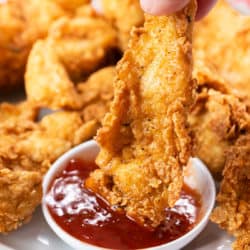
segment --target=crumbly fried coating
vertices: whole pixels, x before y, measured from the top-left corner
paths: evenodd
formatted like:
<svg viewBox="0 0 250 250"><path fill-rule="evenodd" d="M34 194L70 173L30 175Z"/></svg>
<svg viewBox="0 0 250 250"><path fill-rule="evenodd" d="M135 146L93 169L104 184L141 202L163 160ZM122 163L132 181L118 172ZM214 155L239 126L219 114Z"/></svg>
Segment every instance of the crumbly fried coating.
<svg viewBox="0 0 250 250"><path fill-rule="evenodd" d="M233 247L234 250L250 250L250 231L246 233L237 238L238 239L234 242Z"/></svg>
<svg viewBox="0 0 250 250"><path fill-rule="evenodd" d="M139 0L125 0L121 1L117 0L102 0L102 12L105 17L109 20L111 21L111 22L117 30L118 34L120 49L124 50L127 48L129 40L131 29L134 27L138 27L143 24L144 19L144 15L142 10L140 6Z"/></svg>
<svg viewBox="0 0 250 250"><path fill-rule="evenodd" d="M91 0L69 0L71 1L67 0L52 0L50 1L56 2L59 6L68 11L74 12L75 11L82 6L83 6L90 3Z"/></svg>
<svg viewBox="0 0 250 250"><path fill-rule="evenodd" d="M235 143L235 140L249 128L250 115L248 106L244 101L228 92L225 87L223 90L223 83L217 82L206 74L206 77L197 77L199 86L197 90L197 96L196 101L188 118L191 129L195 142L193 155L199 157L208 167L211 172L216 178L220 179L225 163L226 154L225 153L229 147ZM203 82L199 82L201 80L206 80Z"/></svg>
<svg viewBox="0 0 250 250"><path fill-rule="evenodd" d="M237 237L240 237L250 232L250 162L249 158L250 150L250 136L248 132L246 135L239 137L235 144L228 149L226 153L226 161L225 168L223 172L223 179L220 187L220 191L217 197L217 206L212 213L211 220L216 223L222 228L227 230L231 234ZM244 242L247 241L245 246L249 245L249 236L248 239L244 237ZM235 245L240 244L244 245L245 243L240 243L243 239L239 238L239 240ZM237 249L249 249L247 248L234 248Z"/></svg>
<svg viewBox="0 0 250 250"><path fill-rule="evenodd" d="M42 176L37 172L24 171L20 170L16 171L13 171L7 168L3 168L0 164L0 228L0 232L7 232L16 229L21 225L29 221L35 209L40 203L42 196L42 187L41 189Z"/></svg>
<svg viewBox="0 0 250 250"><path fill-rule="evenodd" d="M56 109L58 108L79 109L83 107L83 102L80 93L76 90L74 82L78 82L103 64L105 58L111 49L115 47L117 43L115 30L105 21L101 18L93 17L77 17L73 19L62 18L55 23L51 29L47 39L36 42L30 54L25 75L25 84L28 100L39 103L44 106Z"/></svg>
<svg viewBox="0 0 250 250"><path fill-rule="evenodd" d="M191 43L192 29L196 6L193 0L184 10L170 16L155 17L147 15L144 27L132 30L130 46L117 66L117 74L114 85L115 91L114 100L111 106L111 110L104 119L102 128L98 131L97 140L101 148L100 153L97 158L97 163L100 168L92 173L86 182L86 186L106 198L115 208L124 210L126 214L145 226L150 227L156 227L164 218L166 206L173 206L178 197L183 184L182 167L186 164L191 152L191 142L186 125L187 111L193 100L192 95L193 83L191 79L192 69Z"/></svg>
<svg viewBox="0 0 250 250"><path fill-rule="evenodd" d="M16 105L10 104L6 102L1 103L0 106L0 126L2 126L6 123L12 123L10 122L16 123L20 123L23 121L33 121L37 118L39 109L39 107L35 105L25 101Z"/></svg>
<svg viewBox="0 0 250 250"><path fill-rule="evenodd" d="M210 63L214 65L221 76L226 80L226 84L231 87L236 95L250 96L250 89L249 85L250 77L249 65L250 49L250 17L242 15L231 7L225 0L219 0L214 9L201 21L196 24L194 35L194 59L202 59L205 63Z"/></svg>
<svg viewBox="0 0 250 250"><path fill-rule="evenodd" d="M1 89L11 88L13 86L19 85L23 83L23 76L28 55L33 43L38 39L46 36L49 27L53 21L67 14L63 9L51 0L21 0L23 1L15 0L9 0L0 4L0 28L1 32L0 39L0 85Z"/></svg>
<svg viewBox="0 0 250 250"><path fill-rule="evenodd" d="M115 67L107 67L100 70L94 73L89 77L87 81L83 83L79 83L76 88L79 93L80 93L83 104L82 114L85 121L89 121L94 119L101 123L104 116L109 110L111 101L112 101L114 92L113 87L113 82L115 74Z"/></svg>
<svg viewBox="0 0 250 250"><path fill-rule="evenodd" d="M95 119L85 121L82 112L58 111L45 116L41 121L36 121L36 116L34 113L33 106L27 102L19 104L2 104L0 107L0 132L1 136L0 145L0 233L8 232L14 230L30 219L33 212L41 200L41 185L42 177L57 158L74 146L93 137L100 125L99 121Z"/></svg>

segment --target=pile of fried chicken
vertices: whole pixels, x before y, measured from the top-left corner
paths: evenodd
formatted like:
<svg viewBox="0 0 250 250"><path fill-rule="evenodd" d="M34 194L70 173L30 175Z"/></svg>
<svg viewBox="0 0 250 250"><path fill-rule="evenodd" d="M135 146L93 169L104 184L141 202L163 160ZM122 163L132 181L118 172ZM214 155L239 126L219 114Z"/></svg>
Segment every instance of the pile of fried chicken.
<svg viewBox="0 0 250 250"><path fill-rule="evenodd" d="M237 250L250 249L250 40L250 18L235 11L224 0L220 0L208 16L199 22L194 22L196 4L193 0L181 11L172 15L161 17L145 16L140 7L139 0L102 0L102 11L96 12L88 0L43 0L9 0L0 4L0 92L1 98L0 111L0 233L11 232L30 220L42 197L41 179L55 160L70 148L96 136L101 149L96 162L100 168L92 173L87 182L87 186L104 197L108 201L145 226L154 228L163 220L165 206L174 206L183 185L183 168L191 156L199 157L206 164L216 180L220 182L217 204L210 219L236 238L233 248ZM25 101L10 103L5 96L19 88L25 88ZM50 109L50 114L41 115L45 109Z"/></svg>

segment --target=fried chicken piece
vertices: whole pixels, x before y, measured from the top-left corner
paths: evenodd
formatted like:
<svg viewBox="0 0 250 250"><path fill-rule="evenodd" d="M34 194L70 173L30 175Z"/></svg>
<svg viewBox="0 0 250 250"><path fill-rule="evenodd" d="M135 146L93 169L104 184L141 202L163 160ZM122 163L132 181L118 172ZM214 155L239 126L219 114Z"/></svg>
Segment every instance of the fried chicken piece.
<svg viewBox="0 0 250 250"><path fill-rule="evenodd" d="M186 164L191 152L191 141L188 135L186 120L187 112L192 102L193 81L191 79L192 68L191 45L192 27L196 6L193 0L185 9L173 15L165 17L155 17L147 15L144 27L133 30L129 48L125 53L122 60L118 63L115 84L115 94L110 113L104 118L103 127L98 132L97 138L101 151L97 158L97 163L100 168L92 173L86 182L87 187L100 194L115 208L124 210L126 214L145 226L150 227L156 227L164 218L164 209L168 206L173 206L178 197L183 184L182 167Z"/></svg>
<svg viewBox="0 0 250 250"><path fill-rule="evenodd" d="M195 143L193 154L201 159L208 167L211 172L216 178L220 179L225 163L225 153L229 147L235 143L235 140L249 128L250 115L248 105L244 101L229 93L216 90L216 82L212 82L206 81L203 86L199 86L197 96L196 102L188 118L194 139ZM222 86L218 86L219 90Z"/></svg>
<svg viewBox="0 0 250 250"><path fill-rule="evenodd" d="M38 124L34 123L33 126L29 127L25 130L21 131L17 128L3 127L0 131L4 136L2 140L3 144L0 141L0 163L6 165L11 159L12 163L12 169L23 169L31 171L38 171L45 173L53 162L61 155L72 147L87 140L92 138L95 134L100 125L97 120L92 120L85 122L80 112L71 112L61 111L45 116ZM42 164L45 160L46 164ZM16 143L12 142L16 141Z"/></svg>
<svg viewBox="0 0 250 250"><path fill-rule="evenodd" d="M32 214L37 206L39 205L42 197L42 190L41 185L42 179L41 175L37 172L21 171L13 171L7 168L3 168L0 164L0 228L0 232L8 232L16 229L21 225L28 222L31 218Z"/></svg>
<svg viewBox="0 0 250 250"><path fill-rule="evenodd" d="M249 63L250 51L250 17L242 15L231 7L225 0L219 0L214 9L200 22L196 24L194 35L194 56L195 60L200 59L207 63L213 64L221 76L226 80L226 84L231 87L231 88L235 94L245 96L250 96L250 90L248 82L250 81Z"/></svg>
<svg viewBox="0 0 250 250"><path fill-rule="evenodd" d="M0 85L1 89L4 89L19 85L23 83L23 76L28 55L34 42L38 39L46 36L49 27L53 21L67 14L63 9L51 0L45 0L41 1L37 0L9 0L0 4L0 28L1 32L0 41Z"/></svg>
<svg viewBox="0 0 250 250"><path fill-rule="evenodd" d="M92 138L96 133L98 126L99 128L97 121L93 120L85 123L80 114L76 112L71 112L61 111L49 115L43 118L39 125L39 128L24 135L21 140L15 148L15 152L19 155L23 155L28 156L30 161L39 163L45 160L50 162L46 169L41 172L45 173L52 162L53 162L61 155L77 144L81 143Z"/></svg>
<svg viewBox="0 0 250 250"><path fill-rule="evenodd" d="M235 249L241 249L236 247L239 243L243 247L244 245L249 247L249 236L247 240L244 235L249 235L250 229L250 162L249 158L250 150L250 137L249 132L239 138L234 145L230 147L226 153L226 161L225 168L223 172L223 179L221 183L220 191L217 197L217 206L212 213L211 220L216 223L222 228L227 230L231 234L232 234L236 237L240 237L236 244ZM241 248L244 249L249 249L247 248Z"/></svg>
<svg viewBox="0 0 250 250"><path fill-rule="evenodd" d="M118 34L120 48L124 51L127 48L130 35L130 32L133 27L138 27L142 25L144 20L144 15L142 10L140 6L139 0L125 0L121 1L117 0L102 0L101 4L102 10L102 14L109 20L110 20L113 25L117 30Z"/></svg>
<svg viewBox="0 0 250 250"><path fill-rule="evenodd" d="M38 41L34 46L30 54L25 75L25 84L28 100L34 101L48 107L56 109L58 108L81 109L84 103L81 98L81 94L77 92L74 82L78 82L103 64L106 57L110 50L115 47L117 43L115 30L105 21L101 18L93 17L77 17L73 19L64 18L57 21L51 29L49 35L46 40Z"/></svg>
<svg viewBox="0 0 250 250"><path fill-rule="evenodd" d="M36 121L36 117L33 113L33 106L29 103L25 102L17 105L5 104L0 107L0 132L1 136L0 145L0 233L8 232L17 228L29 220L36 207L41 202L41 185L42 177L57 158L74 146L93 137L101 124L95 119L85 121L81 112L60 111L47 115L40 121Z"/></svg>
<svg viewBox="0 0 250 250"><path fill-rule="evenodd" d="M235 242L234 241L233 248L235 250L250 250L250 231L245 234L240 236L240 238L239 236Z"/></svg>
<svg viewBox="0 0 250 250"><path fill-rule="evenodd" d="M10 104L6 102L1 103L0 106L0 127L7 123L12 123L12 122L16 124L25 121L33 121L37 119L39 108L35 105L25 101L23 102L22 102L17 105Z"/></svg>
<svg viewBox="0 0 250 250"><path fill-rule="evenodd" d="M106 67L94 73L90 76L86 82L78 84L76 88L79 93L80 93L82 102L84 103L84 107L82 111L83 116L85 121L89 121L95 119L100 123L104 116L109 110L111 102L113 98L113 82L115 74L115 67Z"/></svg>

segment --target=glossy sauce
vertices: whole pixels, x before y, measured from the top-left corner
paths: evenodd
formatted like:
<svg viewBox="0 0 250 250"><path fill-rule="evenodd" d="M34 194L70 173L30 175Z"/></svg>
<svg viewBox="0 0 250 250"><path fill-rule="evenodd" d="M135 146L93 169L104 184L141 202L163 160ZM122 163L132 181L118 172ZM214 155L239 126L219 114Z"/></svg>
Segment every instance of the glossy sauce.
<svg viewBox="0 0 250 250"><path fill-rule="evenodd" d="M85 163L79 160L73 159L69 163L63 172L55 178L46 197L47 205L52 216L58 224L67 232L80 240L97 246L114 249L135 249L155 246L172 241L180 237L192 229L198 220L200 208L200 197L196 192L185 185L182 191L180 199L176 203L175 207L166 209L166 220L154 231L150 231L134 222L123 214L116 212L100 197L84 187L84 181L89 175L89 173L97 167L94 163Z"/></svg>

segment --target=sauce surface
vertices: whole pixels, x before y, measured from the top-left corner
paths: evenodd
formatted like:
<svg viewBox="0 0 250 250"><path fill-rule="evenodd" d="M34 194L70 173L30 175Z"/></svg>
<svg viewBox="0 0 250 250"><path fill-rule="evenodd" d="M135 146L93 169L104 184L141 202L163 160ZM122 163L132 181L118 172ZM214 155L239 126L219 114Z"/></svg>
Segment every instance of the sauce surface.
<svg viewBox="0 0 250 250"><path fill-rule="evenodd" d="M84 242L101 247L115 249L132 249L145 248L155 246L175 240L191 230L198 221L201 204L200 203L200 195L185 185L181 193L181 197L173 208L167 208L165 221L154 231L150 231L134 222L125 215L115 211L100 197L84 187L84 180L88 177L90 172L98 167L93 163L87 163L73 158L68 164L63 172L58 175L51 184L49 191L46 196L46 200L47 206L52 216L60 227L73 236Z"/></svg>

